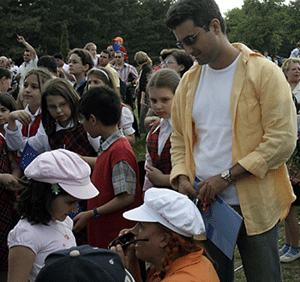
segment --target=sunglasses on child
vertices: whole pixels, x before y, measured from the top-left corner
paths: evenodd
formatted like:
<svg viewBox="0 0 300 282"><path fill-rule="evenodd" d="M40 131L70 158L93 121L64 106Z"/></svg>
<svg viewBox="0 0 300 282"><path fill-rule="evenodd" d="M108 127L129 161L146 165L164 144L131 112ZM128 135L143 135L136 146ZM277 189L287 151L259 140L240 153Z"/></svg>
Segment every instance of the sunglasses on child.
<svg viewBox="0 0 300 282"><path fill-rule="evenodd" d="M201 31L200 29L196 34L187 36L180 41L178 41L176 42L176 46L181 49L185 48L184 47L184 45L187 46L191 46L195 44L197 40L197 37ZM205 28L204 25L203 28Z"/></svg>

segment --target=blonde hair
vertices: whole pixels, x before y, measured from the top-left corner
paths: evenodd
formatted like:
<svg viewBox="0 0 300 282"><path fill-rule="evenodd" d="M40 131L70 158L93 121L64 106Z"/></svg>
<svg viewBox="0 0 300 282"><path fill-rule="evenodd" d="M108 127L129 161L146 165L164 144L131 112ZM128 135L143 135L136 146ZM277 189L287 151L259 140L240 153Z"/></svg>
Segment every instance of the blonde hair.
<svg viewBox="0 0 300 282"><path fill-rule="evenodd" d="M141 51L137 51L139 52L136 52L134 56L134 60L140 65L144 64L148 64L152 65L152 61L151 59L146 52Z"/></svg>
<svg viewBox="0 0 300 282"><path fill-rule="evenodd" d="M291 64L294 63L298 63L300 66L300 60L299 58L295 58L291 57L291 58L286 59L282 65L282 67L281 67L284 74L286 75L286 73L289 69Z"/></svg>
<svg viewBox="0 0 300 282"><path fill-rule="evenodd" d="M87 77L91 76L89 75L94 75L98 77L104 84L112 89L117 93L119 93L115 81L111 72L108 68L104 67L94 67L87 73Z"/></svg>

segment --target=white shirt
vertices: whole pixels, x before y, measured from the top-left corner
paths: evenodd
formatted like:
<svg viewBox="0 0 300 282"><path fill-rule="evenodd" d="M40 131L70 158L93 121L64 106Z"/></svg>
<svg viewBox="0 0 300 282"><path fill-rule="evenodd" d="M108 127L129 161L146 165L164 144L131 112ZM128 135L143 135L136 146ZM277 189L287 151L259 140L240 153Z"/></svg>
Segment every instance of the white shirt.
<svg viewBox="0 0 300 282"><path fill-rule="evenodd" d="M23 138L21 130L17 123L17 130L11 130L6 127L5 130L5 136L7 140L7 144L10 150L23 150L25 146L27 141L32 148L39 153L42 153L51 150L48 137L43 126L41 121L38 131L35 135L28 138ZM87 133L88 140L96 152L98 151L100 144L100 137L93 138ZM57 123L56 124L56 131L64 129L72 128L74 125L73 121L72 121L64 128Z"/></svg>
<svg viewBox="0 0 300 282"><path fill-rule="evenodd" d="M205 180L222 172L232 167L232 130L230 104L232 85L237 63L239 57L230 65L224 69L216 70L211 68L207 65L203 66L199 83L195 97L193 109L193 117L198 138L198 142L194 145L194 156L196 168L196 176L201 180ZM239 204L239 202L234 185L230 185L220 195L228 204L235 205Z"/></svg>
<svg viewBox="0 0 300 282"><path fill-rule="evenodd" d="M26 219L21 219L13 229L9 232L8 239L8 247L11 248L17 246L23 246L27 247L33 251L36 255L30 275L30 281L34 281L37 275L43 266L46 258L49 254L62 249L67 249L71 247L76 246L76 241L72 231L73 226L73 222L69 216L63 222L59 221L50 221L48 225L38 224L33 224L29 223Z"/></svg>
<svg viewBox="0 0 300 282"><path fill-rule="evenodd" d="M128 107L124 106L122 108L120 121L119 126L120 129L122 129L123 134L126 136L134 134L135 131L133 127L132 126L134 121L134 117L132 112Z"/></svg>
<svg viewBox="0 0 300 282"><path fill-rule="evenodd" d="M294 48L291 52L290 57L299 57L300 50L298 48Z"/></svg>
<svg viewBox="0 0 300 282"><path fill-rule="evenodd" d="M27 73L28 72L32 69L37 68L38 57L36 55L35 58L29 61L28 63L24 62L20 65L18 70L18 74L20 74L20 79L19 84L21 88L23 87L24 79Z"/></svg>
<svg viewBox="0 0 300 282"><path fill-rule="evenodd" d="M31 122L28 127L28 129L27 136L23 136L22 131L23 126L21 122L17 120L16 119L17 130L13 131L7 128L7 124L4 125L5 132L5 136L9 136L7 138L7 146L11 149L9 150L22 152L27 141L29 137L30 128L33 123L38 115L41 113L41 109L39 108L33 115L30 111L28 105L27 105L24 110L25 111L30 115L32 121ZM41 121L39 127L38 132L40 129L40 127L43 127Z"/></svg>

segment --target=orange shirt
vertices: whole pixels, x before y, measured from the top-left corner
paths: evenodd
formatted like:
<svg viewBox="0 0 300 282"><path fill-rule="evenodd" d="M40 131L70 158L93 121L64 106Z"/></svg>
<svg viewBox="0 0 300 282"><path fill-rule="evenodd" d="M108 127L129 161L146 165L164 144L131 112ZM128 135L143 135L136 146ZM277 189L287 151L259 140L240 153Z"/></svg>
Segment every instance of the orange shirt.
<svg viewBox="0 0 300 282"><path fill-rule="evenodd" d="M161 279L158 272L154 272L150 270L148 277L147 282L204 282L219 282L218 276L212 264L202 253L204 251L197 251L184 256L177 259L171 264L170 268L163 279Z"/></svg>

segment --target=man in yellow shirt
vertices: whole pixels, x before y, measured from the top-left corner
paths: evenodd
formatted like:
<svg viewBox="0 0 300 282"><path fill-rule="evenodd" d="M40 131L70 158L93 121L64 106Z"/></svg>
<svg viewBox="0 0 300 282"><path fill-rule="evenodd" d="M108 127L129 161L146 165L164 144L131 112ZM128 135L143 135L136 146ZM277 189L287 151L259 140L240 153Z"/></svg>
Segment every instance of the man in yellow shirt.
<svg viewBox="0 0 300 282"><path fill-rule="evenodd" d="M242 44L232 44L227 40L225 22L214 0L178 0L167 12L167 25L175 34L178 47L184 48L187 53L195 57L197 63L183 77L177 89L173 103L172 116L173 132L171 138L172 147L171 152L172 164L171 183L178 191L199 199L203 208L207 208L214 200L216 195L219 195L242 215L244 222L239 234L237 244L241 255L247 281L281 281L281 274L277 243L277 223L286 216L295 197L292 191L285 164L295 147L297 131L295 109L289 87L280 69L271 62ZM212 258L216 261L218 273L221 281L233 281L233 263L211 244L207 244ZM201 180L199 192L195 191L192 185L196 176Z"/></svg>

